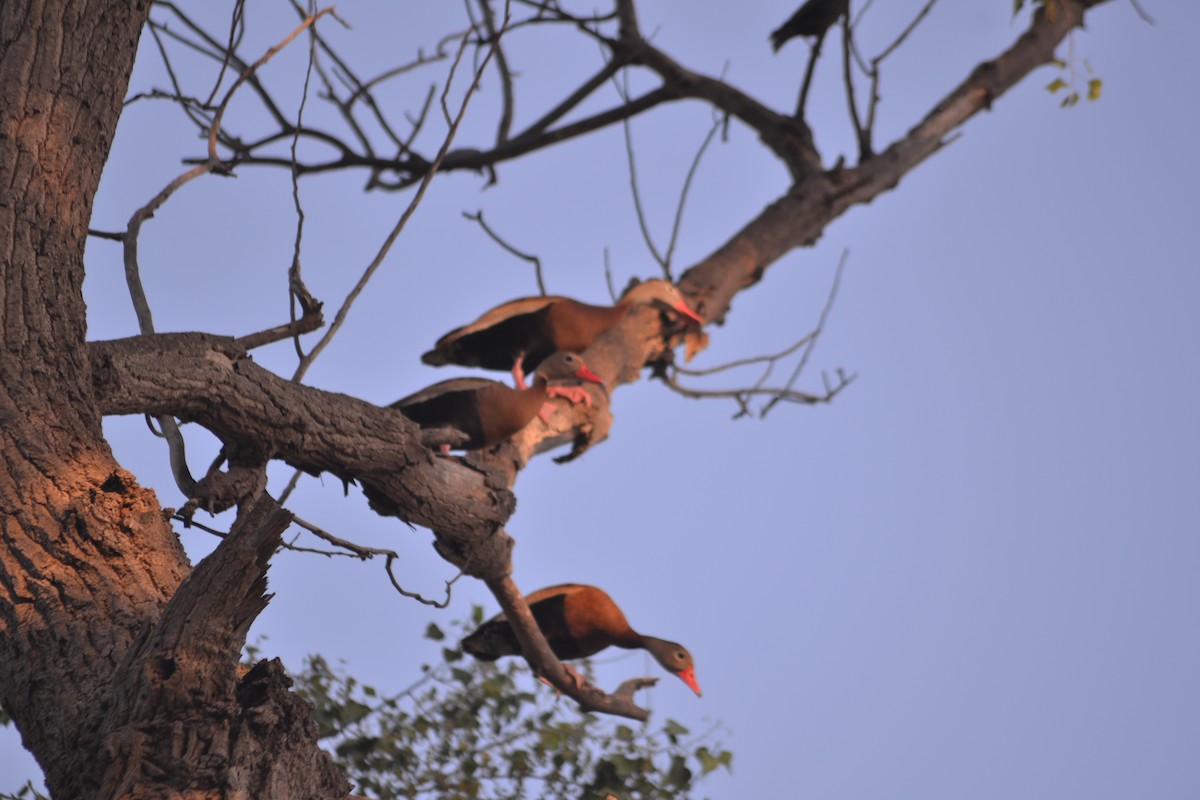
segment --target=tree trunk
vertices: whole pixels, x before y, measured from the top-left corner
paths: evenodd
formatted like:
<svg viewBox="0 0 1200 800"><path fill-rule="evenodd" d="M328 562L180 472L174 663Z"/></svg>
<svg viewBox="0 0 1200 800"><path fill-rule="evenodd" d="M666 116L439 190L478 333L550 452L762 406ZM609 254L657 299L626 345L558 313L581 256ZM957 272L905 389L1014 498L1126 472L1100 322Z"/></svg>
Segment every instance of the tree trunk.
<svg viewBox="0 0 1200 800"><path fill-rule="evenodd" d="M0 455L0 702L16 722L26 746L37 756L54 797L154 796L343 797L347 784L316 747L311 722L289 694L278 664L262 664L239 684L233 671L246 627L263 602L265 562L281 529L279 514L263 508L246 511L226 550L250 565L227 609L197 616L217 630L197 630L186 612L205 594L200 570L184 585L190 564L153 493L143 489L115 462L102 434L85 337L83 253L92 202L112 140L149 4L91 0L70 4L5 0L0 8ZM219 624L241 615L246 625Z"/></svg>

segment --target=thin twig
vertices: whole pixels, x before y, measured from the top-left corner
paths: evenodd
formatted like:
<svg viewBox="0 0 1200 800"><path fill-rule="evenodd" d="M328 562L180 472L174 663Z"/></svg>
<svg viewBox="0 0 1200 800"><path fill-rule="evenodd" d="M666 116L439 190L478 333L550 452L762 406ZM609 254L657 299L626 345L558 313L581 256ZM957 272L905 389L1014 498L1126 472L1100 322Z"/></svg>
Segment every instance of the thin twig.
<svg viewBox="0 0 1200 800"><path fill-rule="evenodd" d="M245 31L244 0L236 0L231 13L229 37L224 49L226 56L214 81L212 89L204 105L210 106L215 98L238 45L244 36Z"/></svg>
<svg viewBox="0 0 1200 800"><path fill-rule="evenodd" d="M822 32L815 40L810 51L810 55L805 70L794 116L799 121L803 122L807 100L814 75L816 64L821 54L824 40L827 32Z"/></svg>
<svg viewBox="0 0 1200 800"><path fill-rule="evenodd" d="M863 126L860 116L853 78L853 70L851 50L852 32L848 14L842 18L843 74L847 99L847 105L853 127L859 146L859 162L866 161L872 155L871 132Z"/></svg>
<svg viewBox="0 0 1200 800"><path fill-rule="evenodd" d="M666 280L673 282L669 263L658 250L653 240L640 195L630 119L624 118L622 122L627 159L630 186L636 215L643 239L654 260L659 264ZM623 102L629 104L628 85L622 85L614 76L613 82ZM628 72L622 74L622 80L628 81Z"/></svg>
<svg viewBox="0 0 1200 800"><path fill-rule="evenodd" d="M206 163L192 168L175 178L145 205L134 212L129 221L123 238L123 258L127 285L140 331L144 336L155 332L152 314L140 277L138 250L141 227L177 190L192 180L212 171L212 164ZM170 466L175 483L184 496L190 499L194 496L197 484L187 465L185 443L174 417L169 415L157 415L157 419L163 438L167 441Z"/></svg>
<svg viewBox="0 0 1200 800"><path fill-rule="evenodd" d="M220 163L216 151L218 134L224 114L233 96L241 85L245 82L261 67L322 16L332 13L333 7L328 7L319 11L305 20L280 42L271 48L261 57L240 74L238 78L226 93L215 113L209 134L208 145L208 158L214 163Z"/></svg>
<svg viewBox="0 0 1200 800"><path fill-rule="evenodd" d="M204 129L211 125L211 121L204 111L204 102L193 98L191 103L182 99L183 95L182 89L174 70L173 66L157 26L151 22L149 29L159 51L161 59L175 92L175 96L179 98L178 103L185 115L197 128Z"/></svg>
<svg viewBox="0 0 1200 800"><path fill-rule="evenodd" d="M719 373L740 367L761 363L773 363L789 355L808 343L813 338L814 333L810 332L784 350L772 355L750 357L729 362L714 367L703 369L692 369L676 365L673 368L675 372L693 377L701 377Z"/></svg>
<svg viewBox="0 0 1200 800"><path fill-rule="evenodd" d="M686 175L680 194L665 256L667 280L671 280L670 267L680 232L686 203L693 180L697 172L702 159L707 149L717 133L723 126L728 117L717 114L712 126L698 149Z"/></svg>
<svg viewBox="0 0 1200 800"><path fill-rule="evenodd" d="M171 515L171 519L182 522L189 528L195 528L223 539L228 537L229 533L197 522L193 517L188 517L182 514L176 513ZM339 556L346 557L354 557L354 553L339 552L299 546L288 543L282 543L280 549L323 555L329 557Z"/></svg>
<svg viewBox="0 0 1200 800"><path fill-rule="evenodd" d="M123 242L125 238L125 232L110 232L89 228L86 235L101 239Z"/></svg>
<svg viewBox="0 0 1200 800"><path fill-rule="evenodd" d="M165 0L157 0L155 4L171 11L181 22L207 45L208 50L198 42L188 39L164 25L158 25L164 34L210 59L222 64L228 59L236 68L244 72L250 67L193 21L172 3ZM288 121L258 80L256 75L251 74L247 82L260 99L271 118L282 128L287 128ZM208 126L203 127L207 137Z"/></svg>
<svg viewBox="0 0 1200 800"><path fill-rule="evenodd" d="M451 599L451 592L453 584L464 574L460 571L455 577L445 583L445 598L441 601L429 600L418 593L405 590L398 582L392 570L393 561L399 557L394 554L387 557L385 564L385 569L392 584L396 591L402 595L426 605L438 608L447 608Z"/></svg>
<svg viewBox="0 0 1200 800"><path fill-rule="evenodd" d="M784 387L775 388L762 386L722 390L703 390L681 386L672 374L662 376L662 380L668 387L681 396L697 399L732 398L736 400L740 410L734 415L734 419L751 415L750 400L757 396L771 396L770 405L783 401L806 405L814 405L828 403L857 376L839 373L840 381L820 396Z"/></svg>
<svg viewBox="0 0 1200 800"><path fill-rule="evenodd" d="M296 224L293 248L293 257L288 272L289 311L293 326L297 326L297 304L303 307L302 318L310 319L311 297L303 283L301 255L305 215L300 195L298 167L299 132L303 127L303 116L307 104L312 74L316 63L318 38L316 28L310 28L309 48L301 99L297 110L296 131L292 138L290 153L293 166L290 172L292 196L296 217ZM304 358L300 339L301 329L290 334L297 357ZM309 0L308 16L312 16L315 9L315 0Z"/></svg>
<svg viewBox="0 0 1200 800"><path fill-rule="evenodd" d="M485 58L467 89L455 118L451 121L445 138L434 161L426 172L412 200L382 244L377 254L368 266L339 309L332 323L308 355L301 360L293 377L294 381L300 381L311 365L340 329L354 303L381 264L423 198L424 194L446 155L469 105L470 100L480 81L489 59ZM443 106L445 110L445 98L453 79L454 73L469 40L465 34L460 44L458 55L454 60L442 97ZM506 3L504 23L501 28L501 36L507 27L510 18L508 4ZM499 35L493 45L493 49L499 41Z"/></svg>
<svg viewBox="0 0 1200 800"><path fill-rule="evenodd" d="M502 46L498 40L494 14L492 13L490 0L478 0L487 34L486 40L489 44L494 42L494 48L496 67L500 79L502 99L502 110L498 124L496 142L498 147L509 139L513 119L514 99L512 74Z"/></svg>
<svg viewBox="0 0 1200 800"><path fill-rule="evenodd" d="M1151 25L1156 24L1154 19L1146 12L1137 0L1130 0L1136 12L1143 21Z"/></svg>
<svg viewBox="0 0 1200 800"><path fill-rule="evenodd" d="M279 505L283 506L297 486L300 478L304 473L302 469L295 469L284 489L280 494L277 501Z"/></svg>
<svg viewBox="0 0 1200 800"><path fill-rule="evenodd" d="M883 61L893 53L908 38L921 22L931 11L937 0L929 0L904 30L898 35L896 39L879 54L871 59L870 69L863 69L871 77L871 91L865 128L868 141L872 139L878 104L880 100L879 85L881 78L880 67Z"/></svg>
<svg viewBox="0 0 1200 800"><path fill-rule="evenodd" d="M610 253L609 248L605 245L603 252L605 280L611 303L615 305L619 299L614 285L610 259Z"/></svg>
<svg viewBox="0 0 1200 800"><path fill-rule="evenodd" d="M844 249L837 266L828 297L819 317L818 322L791 376L785 385L786 389L790 390L803 371L823 331L834 304L850 251ZM784 397L778 396L766 404L760 412L760 417L765 418L766 414ZM855 378L853 375L849 379L843 378L837 392Z"/></svg>
<svg viewBox="0 0 1200 800"><path fill-rule="evenodd" d="M477 222L487 235L496 243L511 254L534 265L536 281L541 295L545 297L547 293L543 278L542 265L539 257L519 250L500 237L484 220L482 209L473 214L461 212L466 219Z"/></svg>

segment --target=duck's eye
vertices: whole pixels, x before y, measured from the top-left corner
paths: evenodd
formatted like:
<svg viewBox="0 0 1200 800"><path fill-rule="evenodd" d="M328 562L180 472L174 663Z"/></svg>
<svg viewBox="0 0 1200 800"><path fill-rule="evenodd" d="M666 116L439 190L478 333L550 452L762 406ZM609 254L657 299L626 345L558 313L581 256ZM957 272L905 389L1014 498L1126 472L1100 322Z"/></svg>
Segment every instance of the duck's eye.
<svg viewBox="0 0 1200 800"><path fill-rule="evenodd" d="M572 363L576 360L574 356L569 354L564 357L565 362L568 363Z"/></svg>

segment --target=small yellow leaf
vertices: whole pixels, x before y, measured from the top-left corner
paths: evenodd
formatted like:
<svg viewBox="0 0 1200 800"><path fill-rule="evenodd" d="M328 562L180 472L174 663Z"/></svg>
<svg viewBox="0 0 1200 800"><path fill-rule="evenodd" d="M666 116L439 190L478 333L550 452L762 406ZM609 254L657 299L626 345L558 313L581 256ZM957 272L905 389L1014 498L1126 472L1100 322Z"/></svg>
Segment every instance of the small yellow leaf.
<svg viewBox="0 0 1200 800"><path fill-rule="evenodd" d="M1047 91L1054 93L1062 89L1067 87L1068 84L1061 78L1057 78L1046 86Z"/></svg>
<svg viewBox="0 0 1200 800"><path fill-rule="evenodd" d="M1090 101L1095 101L1101 96L1102 80L1098 78L1094 78L1088 81L1088 88L1087 99Z"/></svg>

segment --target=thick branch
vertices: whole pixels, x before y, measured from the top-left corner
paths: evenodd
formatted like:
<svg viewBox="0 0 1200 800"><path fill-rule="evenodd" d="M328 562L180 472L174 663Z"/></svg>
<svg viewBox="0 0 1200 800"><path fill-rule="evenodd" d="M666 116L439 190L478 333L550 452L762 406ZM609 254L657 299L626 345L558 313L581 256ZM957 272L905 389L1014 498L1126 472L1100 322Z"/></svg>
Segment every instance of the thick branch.
<svg viewBox="0 0 1200 800"><path fill-rule="evenodd" d="M190 574L169 601L157 621L131 650L110 684L112 702L103 729L107 749L112 754L99 797L133 797L147 786L220 786L233 795L268 793L280 797L345 794L349 786L328 755L316 748L316 729L308 702L280 690L287 688L277 662L273 672L266 663L239 683L234 674L248 627L266 605L266 569L292 517L264 496L243 509L231 534ZM312 760L315 752L323 785L314 792L312 769L290 769L287 758ZM274 684L278 713L267 715L246 713L263 702L261 694ZM309 750L276 752L278 740L309 739ZM228 770L229 750L252 756L243 762L256 765L252 769ZM174 751L198 755L185 761L157 760ZM163 749L162 740L173 743Z"/></svg>
<svg viewBox="0 0 1200 800"><path fill-rule="evenodd" d="M737 292L758 282L769 265L790 250L814 243L827 225L852 206L865 203L897 185L901 178L942 147L948 136L979 111L990 108L992 103L1037 67L1052 61L1056 47L1071 30L1083 23L1084 10L1109 0L1059 0L1052 15L1039 8L1028 30L1002 55L975 68L969 77L936 105L916 127L877 156L852 169L838 169L803 177L783 196L772 203L713 254L686 272L680 286L696 301L707 319L723 320Z"/></svg>
<svg viewBox="0 0 1200 800"><path fill-rule="evenodd" d="M441 544L473 562L467 573L488 578L508 572L507 553L512 543L500 529L516 505L502 478L465 464L464 460L438 457L421 445L418 427L398 413L348 396L325 392L288 381L256 365L232 339L198 334L166 334L90 344L96 397L103 414L169 414L204 426L236 450L257 452L263 459L278 459L312 474L328 472L347 480L357 480L375 509L434 530Z"/></svg>

